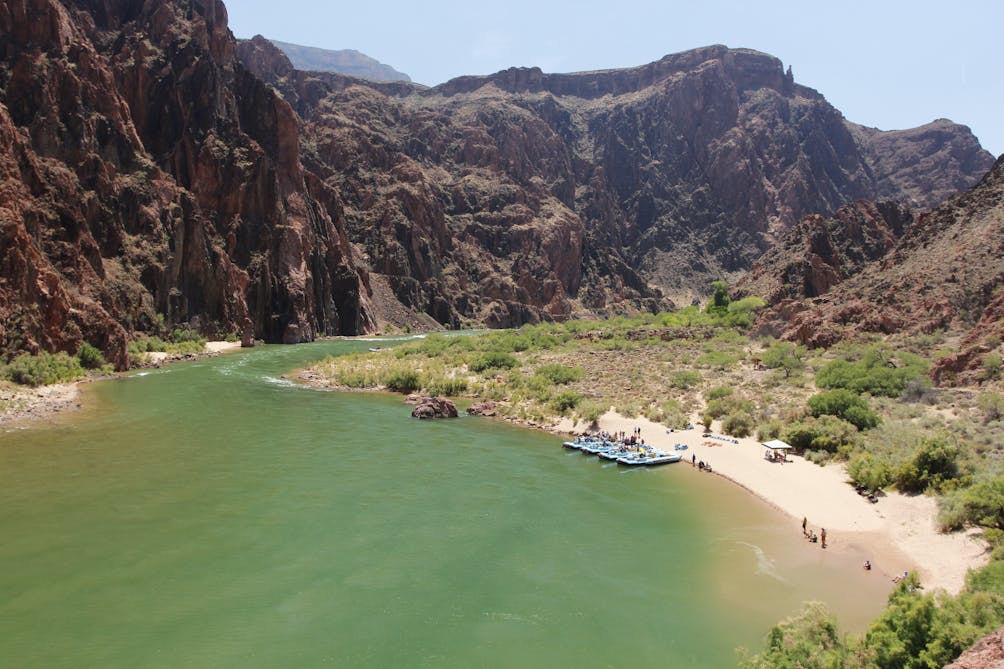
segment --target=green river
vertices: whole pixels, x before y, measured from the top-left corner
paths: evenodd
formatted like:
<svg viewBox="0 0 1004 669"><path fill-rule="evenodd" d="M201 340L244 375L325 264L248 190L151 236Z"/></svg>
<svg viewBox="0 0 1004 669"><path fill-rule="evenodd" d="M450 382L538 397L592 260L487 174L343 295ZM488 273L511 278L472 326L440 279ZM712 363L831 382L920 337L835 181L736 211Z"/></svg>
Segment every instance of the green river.
<svg viewBox="0 0 1004 669"><path fill-rule="evenodd" d="M861 570L858 554L820 551L803 541L797 525L736 486L681 463L651 470L628 470L562 448L556 437L484 418L419 423L397 396L319 392L287 382L280 375L329 354L365 349L366 341L327 341L297 346L267 346L86 385L82 410L0 433L0 665L7 667L703 667L735 667L737 646L759 649L770 625L797 612L803 600L820 599L838 613L845 629L860 630L881 607L889 587Z"/></svg>

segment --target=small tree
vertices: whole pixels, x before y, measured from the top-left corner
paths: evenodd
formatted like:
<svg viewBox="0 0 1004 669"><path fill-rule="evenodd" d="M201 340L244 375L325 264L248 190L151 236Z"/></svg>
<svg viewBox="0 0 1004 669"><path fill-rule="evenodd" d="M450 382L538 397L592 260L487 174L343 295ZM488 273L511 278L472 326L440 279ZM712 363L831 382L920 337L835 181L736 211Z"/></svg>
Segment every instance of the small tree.
<svg viewBox="0 0 1004 669"><path fill-rule="evenodd" d="M730 301L727 282L721 280L712 282L711 286L712 290L711 300L706 308L707 313L725 314L727 311Z"/></svg>

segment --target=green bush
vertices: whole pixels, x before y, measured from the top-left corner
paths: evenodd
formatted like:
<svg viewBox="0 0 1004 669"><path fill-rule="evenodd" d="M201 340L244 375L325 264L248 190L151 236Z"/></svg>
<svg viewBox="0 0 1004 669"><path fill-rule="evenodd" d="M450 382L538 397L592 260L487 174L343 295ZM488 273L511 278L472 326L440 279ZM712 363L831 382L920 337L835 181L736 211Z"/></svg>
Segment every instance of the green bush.
<svg viewBox="0 0 1004 669"><path fill-rule="evenodd" d="M774 626L767 634L766 647L761 654L744 657L741 666L745 669L842 669L847 666L850 653L840 632L836 618L820 602L805 604L800 614Z"/></svg>
<svg viewBox="0 0 1004 669"><path fill-rule="evenodd" d="M726 386L720 386L709 389L705 394L706 400L710 401L731 396L733 393L733 388Z"/></svg>
<svg viewBox="0 0 1004 669"><path fill-rule="evenodd" d="M606 412L607 408L600 403L594 400L582 400L576 406L576 415L579 420L584 422L591 427L596 425L600 417Z"/></svg>
<svg viewBox="0 0 1004 669"><path fill-rule="evenodd" d="M811 418L789 425L784 432L783 440L795 448L802 451L811 450L823 450L833 453L856 443L858 436L858 430L854 425L834 416L827 416L816 418Z"/></svg>
<svg viewBox="0 0 1004 669"><path fill-rule="evenodd" d="M983 415L984 422L987 423L1004 418L1004 395L994 392L983 392L978 399L978 405Z"/></svg>
<svg viewBox="0 0 1004 669"><path fill-rule="evenodd" d="M403 393L405 394L414 392L421 387L421 381L418 373L414 370L402 369L390 371L384 379L383 385L391 391Z"/></svg>
<svg viewBox="0 0 1004 669"><path fill-rule="evenodd" d="M859 360L836 359L827 364L817 372L816 383L821 387L833 389L842 388L858 393L867 393L895 398L902 394L908 381L926 374L929 364L918 356L901 351L895 357L883 348L876 346L866 350Z"/></svg>
<svg viewBox="0 0 1004 669"><path fill-rule="evenodd" d="M676 388L685 390L697 385L701 382L701 376L699 372L690 370L682 370L674 373L671 378L671 385Z"/></svg>
<svg viewBox="0 0 1004 669"><path fill-rule="evenodd" d="M923 492L930 488L937 490L943 483L959 476L959 451L958 447L948 443L942 438L930 438L924 440L911 459L900 466L896 472L894 482L899 489L905 492Z"/></svg>
<svg viewBox="0 0 1004 669"><path fill-rule="evenodd" d="M988 353L983 357L982 366L984 373L984 378L990 380L998 378L1000 376L1002 365L1002 359L1000 355L995 353Z"/></svg>
<svg viewBox="0 0 1004 669"><path fill-rule="evenodd" d="M469 364L469 369L474 372L480 373L492 370L504 370L511 369L518 366L519 362L512 356L503 352L494 351L483 354Z"/></svg>
<svg viewBox="0 0 1004 669"><path fill-rule="evenodd" d="M860 452L851 457L847 464L847 470L851 479L855 484L864 486L872 491L882 490L893 482L893 472L888 464L875 458L870 453Z"/></svg>
<svg viewBox="0 0 1004 669"><path fill-rule="evenodd" d="M558 364L542 365L536 369L536 374L545 378L555 385L566 385L580 379L584 373L582 369L577 367L570 367Z"/></svg>
<svg viewBox="0 0 1004 669"><path fill-rule="evenodd" d="M200 343L198 344L204 345L207 340L197 332L188 328L177 328L171 331L170 338L171 342L177 344L191 342Z"/></svg>
<svg viewBox="0 0 1004 669"><path fill-rule="evenodd" d="M100 350L87 342L83 342L77 353L77 357L80 363L83 368L92 370L102 368L106 362Z"/></svg>
<svg viewBox="0 0 1004 669"><path fill-rule="evenodd" d="M740 438L749 436L752 433L755 426L755 421L751 415L745 412L738 412L727 415L723 421L722 428L725 433Z"/></svg>
<svg viewBox="0 0 1004 669"><path fill-rule="evenodd" d="M726 369L734 365L739 360L736 356L720 351L711 351L702 355L695 360L696 364L708 367L712 367L722 369Z"/></svg>
<svg viewBox="0 0 1004 669"><path fill-rule="evenodd" d="M876 427L880 421L879 416L869 408L866 399L849 390L839 389L816 394L807 401L813 416L833 415L847 421L856 426L860 431Z"/></svg>
<svg viewBox="0 0 1004 669"><path fill-rule="evenodd" d="M771 345L762 355L762 362L768 369L779 369L783 371L786 379L793 373L799 371L804 368L804 362L805 348L791 343L778 341Z"/></svg>
<svg viewBox="0 0 1004 669"><path fill-rule="evenodd" d="M555 410L563 414L569 410L574 409L582 399L582 395L577 392L569 390L564 390L555 395L551 402Z"/></svg>
<svg viewBox="0 0 1004 669"><path fill-rule="evenodd" d="M444 377L435 380L429 384L427 389L431 395L440 396L455 397L464 394L468 389L468 381L464 378L454 378Z"/></svg>
<svg viewBox="0 0 1004 669"><path fill-rule="evenodd" d="M21 354L3 368L3 376L15 383L34 387L69 382L83 377L85 373L78 358L69 355L64 352L54 353L42 352L37 355Z"/></svg>

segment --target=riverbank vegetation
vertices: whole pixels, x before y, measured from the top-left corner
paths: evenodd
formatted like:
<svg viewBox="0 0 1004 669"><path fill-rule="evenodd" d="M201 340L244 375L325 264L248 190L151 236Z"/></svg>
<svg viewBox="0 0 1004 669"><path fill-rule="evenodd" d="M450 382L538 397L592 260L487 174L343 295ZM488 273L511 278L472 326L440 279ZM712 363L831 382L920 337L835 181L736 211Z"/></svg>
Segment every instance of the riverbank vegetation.
<svg viewBox="0 0 1004 669"><path fill-rule="evenodd" d="M934 388L927 373L934 362L956 351L958 340L942 332L910 337L867 336L826 349L809 350L791 343L752 335L748 329L758 303L751 301L740 304L720 304L704 311L692 307L671 313L541 325L469 336L434 335L384 351L327 359L312 370L334 387L394 390L393 380L407 376L406 392L422 392L496 402L498 413L511 420L543 425L567 417L585 430L608 409L630 417L641 415L675 429L695 420L708 428L736 436L784 439L813 462L845 461L852 483L880 495L885 488L938 497L942 529L980 528L995 554L989 566L971 575L965 591L956 597L925 593L911 577L898 586L882 616L861 639L841 636L831 616L816 605L773 630L764 653L746 658L747 667L933 667L950 660L979 637L1004 622L1004 536L1004 395L999 372L989 373L978 387ZM997 351L989 353L989 367L995 371Z"/></svg>

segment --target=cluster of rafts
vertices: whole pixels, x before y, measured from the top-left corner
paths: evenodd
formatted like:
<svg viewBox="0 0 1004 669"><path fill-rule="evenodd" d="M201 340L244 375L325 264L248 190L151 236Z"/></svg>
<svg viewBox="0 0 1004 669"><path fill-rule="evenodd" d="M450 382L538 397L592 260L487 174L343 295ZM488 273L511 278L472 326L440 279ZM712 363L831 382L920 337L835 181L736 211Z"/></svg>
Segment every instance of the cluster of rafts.
<svg viewBox="0 0 1004 669"><path fill-rule="evenodd" d="M613 441L596 437L586 436L580 436L571 441L566 441L563 445L567 448L576 450L627 466L651 466L667 464L680 461L683 456L678 453L668 453L656 450L646 444L629 444L619 441Z"/></svg>

